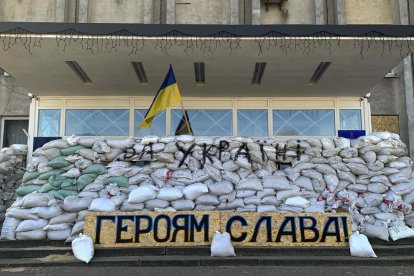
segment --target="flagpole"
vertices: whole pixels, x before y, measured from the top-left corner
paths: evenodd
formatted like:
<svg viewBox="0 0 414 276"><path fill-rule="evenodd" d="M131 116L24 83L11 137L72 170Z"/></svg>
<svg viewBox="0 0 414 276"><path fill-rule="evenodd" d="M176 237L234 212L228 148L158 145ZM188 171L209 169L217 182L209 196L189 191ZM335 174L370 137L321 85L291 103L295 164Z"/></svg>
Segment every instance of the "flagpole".
<svg viewBox="0 0 414 276"><path fill-rule="evenodd" d="M192 130L190 127L186 112L185 111L182 101L181 100L181 105L185 121L188 129L191 135L193 135Z"/></svg>

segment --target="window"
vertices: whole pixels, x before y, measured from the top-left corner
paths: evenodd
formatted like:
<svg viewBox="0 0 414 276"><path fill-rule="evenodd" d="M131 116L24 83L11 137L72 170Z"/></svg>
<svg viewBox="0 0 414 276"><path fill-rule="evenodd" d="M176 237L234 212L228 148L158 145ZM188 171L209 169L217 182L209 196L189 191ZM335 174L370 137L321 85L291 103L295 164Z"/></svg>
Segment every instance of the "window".
<svg viewBox="0 0 414 276"><path fill-rule="evenodd" d="M262 137L266 137L269 135L268 130L268 111L264 109L263 110L257 109L242 109L237 111L237 135L241 136Z"/></svg>
<svg viewBox="0 0 414 276"><path fill-rule="evenodd" d="M148 135L152 135L165 136L166 134L166 115L165 111L162 112L156 115L152 123L151 127L147 129L139 128L139 126L143 119L147 111L147 109L138 109L140 110L135 110L135 124L134 135L137 137L142 137Z"/></svg>
<svg viewBox="0 0 414 276"><path fill-rule="evenodd" d="M37 132L38 137L59 137L60 135L60 119L61 113L60 109L40 109L38 115L39 115L38 122L38 134Z"/></svg>
<svg viewBox="0 0 414 276"><path fill-rule="evenodd" d="M66 111L66 124L65 135L73 135L71 134L87 136L103 135L110 136L129 136L129 110L117 109L71 109Z"/></svg>
<svg viewBox="0 0 414 276"><path fill-rule="evenodd" d="M359 109L341 109L340 112L340 130L360 130L362 129L361 110Z"/></svg>
<svg viewBox="0 0 414 276"><path fill-rule="evenodd" d="M313 110L273 110L273 135L286 136L331 136L335 135L335 127L334 110L315 109Z"/></svg>
<svg viewBox="0 0 414 276"><path fill-rule="evenodd" d="M232 110L228 109L188 109L187 111L192 130L194 135L219 136L232 135L233 133L232 127L233 121ZM182 110L178 109L172 109L171 112L171 135L174 135L177 128L182 117Z"/></svg>

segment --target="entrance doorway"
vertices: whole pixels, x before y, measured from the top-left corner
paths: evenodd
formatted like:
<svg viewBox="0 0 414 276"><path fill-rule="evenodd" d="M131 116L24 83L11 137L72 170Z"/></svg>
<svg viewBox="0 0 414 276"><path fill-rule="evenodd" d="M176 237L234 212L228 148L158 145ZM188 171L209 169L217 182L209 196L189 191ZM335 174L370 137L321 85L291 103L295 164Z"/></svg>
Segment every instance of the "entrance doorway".
<svg viewBox="0 0 414 276"><path fill-rule="evenodd" d="M28 131L28 125L29 121L27 117L7 117L2 119L1 137L0 144L0 148L7 147L13 144L27 144L28 138L24 131Z"/></svg>

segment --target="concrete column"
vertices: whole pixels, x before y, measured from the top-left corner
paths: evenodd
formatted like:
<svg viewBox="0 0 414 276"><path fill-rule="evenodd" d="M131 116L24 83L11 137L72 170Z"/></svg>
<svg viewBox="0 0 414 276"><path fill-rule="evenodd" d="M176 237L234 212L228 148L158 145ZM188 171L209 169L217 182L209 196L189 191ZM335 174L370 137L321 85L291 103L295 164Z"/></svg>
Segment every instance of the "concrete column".
<svg viewBox="0 0 414 276"><path fill-rule="evenodd" d="M407 128L408 126L408 139L409 153L411 157L414 157L414 98L413 79L412 62L412 58L410 54L409 56L405 58L403 63L404 67L404 79L405 91L406 109L408 121Z"/></svg>
<svg viewBox="0 0 414 276"><path fill-rule="evenodd" d="M239 23L239 0L230 0L230 24L233 25L238 25Z"/></svg>
<svg viewBox="0 0 414 276"><path fill-rule="evenodd" d="M319 25L323 25L326 24L325 15L325 13L324 0L315 0L315 24Z"/></svg>
<svg viewBox="0 0 414 276"><path fill-rule="evenodd" d="M152 24L153 22L153 10L154 6L153 4L153 0L144 0L144 24Z"/></svg>
<svg viewBox="0 0 414 276"><path fill-rule="evenodd" d="M335 13L336 11L336 24L341 25L347 24L346 23L345 5L345 0L336 0Z"/></svg>
<svg viewBox="0 0 414 276"><path fill-rule="evenodd" d="M167 0L166 3L166 24L175 24L175 17L176 13L175 6L176 5L175 0Z"/></svg>
<svg viewBox="0 0 414 276"><path fill-rule="evenodd" d="M56 21L57 22L65 22L66 6L66 0L54 0L56 1L55 3Z"/></svg>
<svg viewBox="0 0 414 276"><path fill-rule="evenodd" d="M398 7L398 12L395 17L396 17L395 24L405 25L409 25L410 23L409 16L409 12L408 1L406 0L398 0L398 2L396 6Z"/></svg>
<svg viewBox="0 0 414 276"><path fill-rule="evenodd" d="M89 0L78 0L78 22L81 23L88 23L89 5Z"/></svg>
<svg viewBox="0 0 414 276"><path fill-rule="evenodd" d="M260 11L261 13L260 7L261 1L259 0L252 0L252 25L260 25L261 23L261 18Z"/></svg>

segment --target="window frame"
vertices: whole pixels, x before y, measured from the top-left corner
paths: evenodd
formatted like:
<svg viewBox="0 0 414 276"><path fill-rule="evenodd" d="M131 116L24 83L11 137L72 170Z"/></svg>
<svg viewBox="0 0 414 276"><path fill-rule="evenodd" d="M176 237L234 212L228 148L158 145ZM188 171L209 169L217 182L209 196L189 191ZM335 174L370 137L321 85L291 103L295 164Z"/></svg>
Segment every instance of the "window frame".
<svg viewBox="0 0 414 276"><path fill-rule="evenodd" d="M197 109L231 109L233 120L233 136L237 136L237 111L241 109L267 109L268 115L268 137L273 137L273 110L287 110L320 109L334 109L335 125L335 137L340 127L339 109L361 109L362 129L369 133L371 125L370 122L370 112L369 103L364 99L357 97L308 97L304 98L294 97L224 97L220 98L198 97L184 97L183 104L186 110ZM148 96L138 96L132 97L122 96L116 97L112 96L90 97L84 96L62 97L42 96L37 99L35 105L35 117L33 129L34 133L30 133L30 136L37 136L38 128L38 115L40 109L61 109L60 136L65 137L66 119L66 109L129 109L129 136L134 137L135 119L135 109L148 109L154 97ZM171 131L171 109L181 109L180 104L166 109L166 135L168 136ZM302 137L304 136L276 136L282 140L293 138ZM118 138L127 136L104 136L110 138ZM333 137L331 136L321 136L324 137Z"/></svg>

